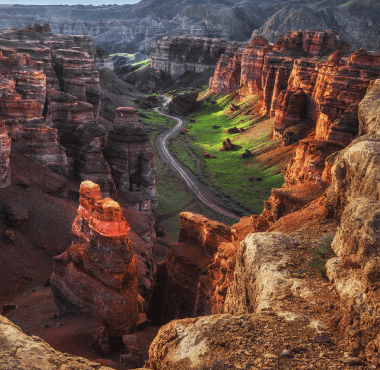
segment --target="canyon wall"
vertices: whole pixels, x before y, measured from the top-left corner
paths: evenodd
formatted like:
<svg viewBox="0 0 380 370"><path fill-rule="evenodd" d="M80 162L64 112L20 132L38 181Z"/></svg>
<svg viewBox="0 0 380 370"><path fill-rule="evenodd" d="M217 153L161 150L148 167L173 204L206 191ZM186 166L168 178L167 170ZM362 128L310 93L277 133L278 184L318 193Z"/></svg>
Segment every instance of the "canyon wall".
<svg viewBox="0 0 380 370"><path fill-rule="evenodd" d="M99 75L96 65L100 69L106 68L110 61L107 51L96 48L90 36L53 35L50 31L48 25L42 26L35 25L34 28L15 30L4 30L0 32L0 61L1 95L0 109L3 123L11 140L11 145L4 134L1 156L4 156L2 184L6 184L9 168L7 157L9 143L13 151L22 153L45 165L55 172L68 177L93 181L100 185L103 195L116 197L117 188L128 192L125 203L135 209L149 212L157 208L157 200L155 192L155 164L152 149L141 123L121 122L106 122L98 116L101 107ZM129 147L136 146L133 150L125 149L116 166L103 157L110 136L108 148L118 134L124 142L129 141ZM125 181L121 183L119 170L125 171L125 168L131 168L129 175L136 177L134 181ZM140 139L132 143L138 136Z"/></svg>
<svg viewBox="0 0 380 370"><path fill-rule="evenodd" d="M156 45L155 51L151 53L151 68L162 71L168 74L174 80L182 76L187 72L203 73L214 68L217 61L221 54L226 53L230 55L239 48L245 46L245 43L232 42L228 45L225 39L215 39L192 36L165 37L159 40Z"/></svg>

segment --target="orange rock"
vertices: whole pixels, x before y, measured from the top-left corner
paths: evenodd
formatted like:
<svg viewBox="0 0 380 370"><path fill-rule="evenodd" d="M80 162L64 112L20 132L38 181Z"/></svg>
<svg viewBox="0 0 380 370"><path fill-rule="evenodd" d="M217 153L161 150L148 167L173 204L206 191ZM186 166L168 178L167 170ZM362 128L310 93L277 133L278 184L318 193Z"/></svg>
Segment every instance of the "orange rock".
<svg viewBox="0 0 380 370"><path fill-rule="evenodd" d="M73 243L66 252L54 258L54 268L51 280L52 289L60 314L70 313L90 312L96 317L103 321L110 337L117 337L128 333L136 328L139 312L137 286L137 269L136 262L131 249L131 243L127 236L130 228L123 215L120 205L110 198L102 199L99 186L89 181L81 183L80 192L80 205L78 209L78 215L73 224L72 230L75 237Z"/></svg>

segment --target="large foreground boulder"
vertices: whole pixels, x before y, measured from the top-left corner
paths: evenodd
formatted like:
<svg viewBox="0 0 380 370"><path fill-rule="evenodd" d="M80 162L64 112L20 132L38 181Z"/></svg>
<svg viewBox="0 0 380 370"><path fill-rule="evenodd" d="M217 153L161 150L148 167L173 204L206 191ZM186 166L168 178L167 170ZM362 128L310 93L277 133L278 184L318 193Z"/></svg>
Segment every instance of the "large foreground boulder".
<svg viewBox="0 0 380 370"><path fill-rule="evenodd" d="M0 370L19 369L51 370L53 368L59 370L66 370L70 369L81 370L111 370L111 368L102 366L98 363L95 363L86 359L57 351L50 346L43 340L36 336L29 336L23 333L21 329L6 318L0 315Z"/></svg>

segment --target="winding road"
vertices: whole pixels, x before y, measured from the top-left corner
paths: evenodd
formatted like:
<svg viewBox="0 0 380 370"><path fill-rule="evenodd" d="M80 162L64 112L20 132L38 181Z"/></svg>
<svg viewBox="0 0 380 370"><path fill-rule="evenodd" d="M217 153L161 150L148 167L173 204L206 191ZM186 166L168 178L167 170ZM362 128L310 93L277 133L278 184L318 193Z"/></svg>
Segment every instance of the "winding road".
<svg viewBox="0 0 380 370"><path fill-rule="evenodd" d="M163 132L157 137L156 142L158 152L163 162L178 173L180 177L196 200L211 210L220 214L233 220L240 220L240 217L231 211L210 199L209 200L202 186L195 176L176 159L171 153L168 148L168 142L170 138L176 137L181 129L185 127L186 123L184 119L175 116L169 115L161 111L161 107L155 107L154 111L173 120L177 121L177 124L173 127ZM164 100L168 101L167 96Z"/></svg>

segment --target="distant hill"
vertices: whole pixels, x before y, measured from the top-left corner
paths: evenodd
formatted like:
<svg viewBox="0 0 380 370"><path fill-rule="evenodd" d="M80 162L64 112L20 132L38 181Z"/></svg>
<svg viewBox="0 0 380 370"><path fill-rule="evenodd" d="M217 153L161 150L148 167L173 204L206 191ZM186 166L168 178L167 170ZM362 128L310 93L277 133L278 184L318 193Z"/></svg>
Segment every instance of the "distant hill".
<svg viewBox="0 0 380 370"><path fill-rule="evenodd" d="M379 49L380 5L378 0L322 0L293 0L287 1L269 0L142 0L137 4L92 6L78 5L73 6L63 5L42 6L10 5L0 5L0 28L11 27L24 27L38 23L49 23L52 32L93 36L96 45L106 48L110 52L139 52L148 53L153 50L157 41L165 36L193 35L202 37L225 38L228 42L233 40L242 41L249 39L254 31L256 35L261 35L273 42L290 30L307 29L334 29L342 32L343 37L353 48L362 47L373 49Z"/></svg>

